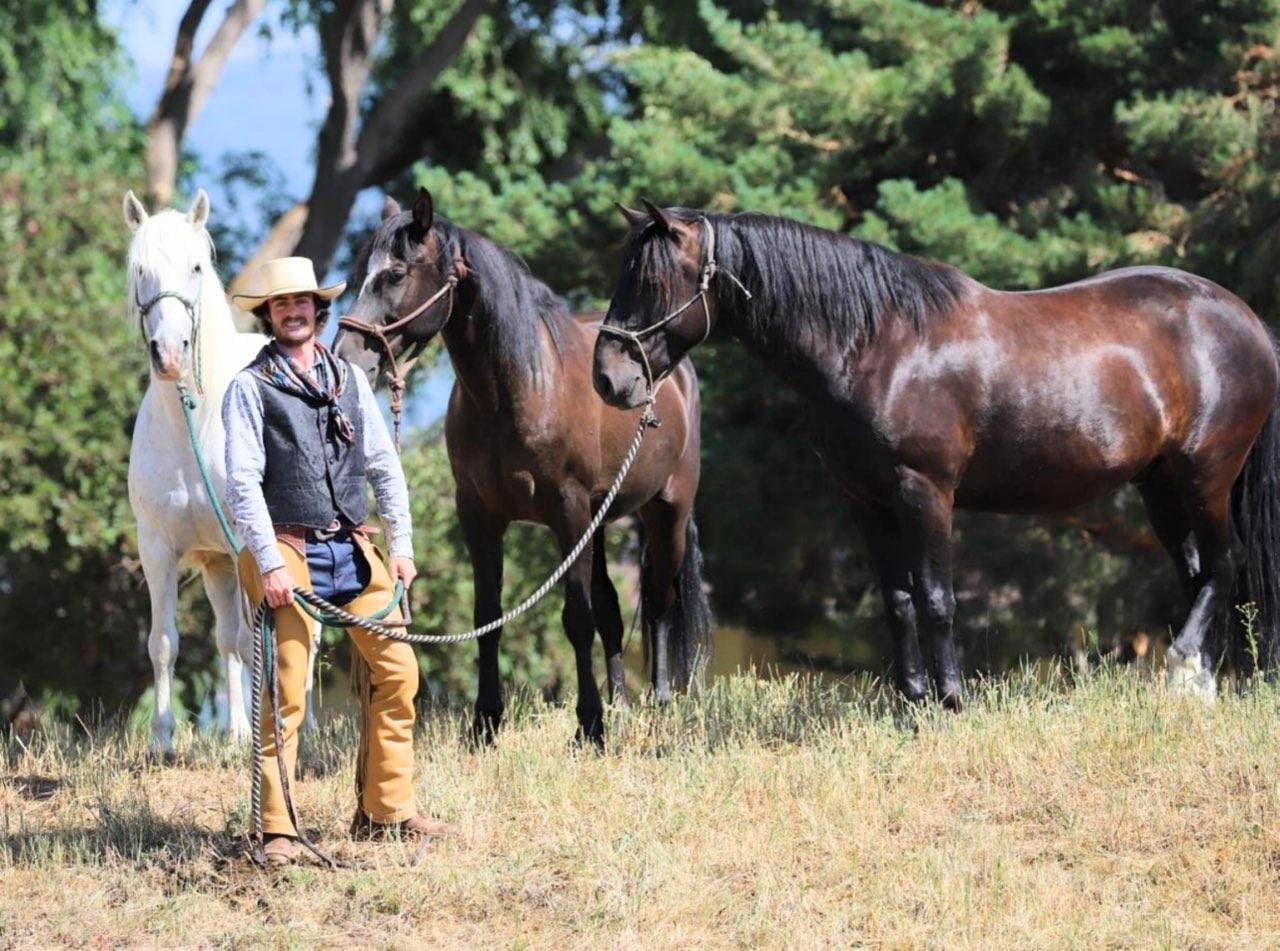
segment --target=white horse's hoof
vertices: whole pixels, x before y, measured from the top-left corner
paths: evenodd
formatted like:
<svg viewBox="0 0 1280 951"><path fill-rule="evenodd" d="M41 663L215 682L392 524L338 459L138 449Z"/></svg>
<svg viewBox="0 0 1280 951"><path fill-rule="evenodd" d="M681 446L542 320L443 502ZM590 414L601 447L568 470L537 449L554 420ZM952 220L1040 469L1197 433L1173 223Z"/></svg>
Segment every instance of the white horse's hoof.
<svg viewBox="0 0 1280 951"><path fill-rule="evenodd" d="M1213 704L1216 696L1216 681L1212 671L1204 667L1200 656L1184 657L1176 650L1170 649L1166 655L1166 674L1168 689L1174 694L1198 697L1208 704Z"/></svg>

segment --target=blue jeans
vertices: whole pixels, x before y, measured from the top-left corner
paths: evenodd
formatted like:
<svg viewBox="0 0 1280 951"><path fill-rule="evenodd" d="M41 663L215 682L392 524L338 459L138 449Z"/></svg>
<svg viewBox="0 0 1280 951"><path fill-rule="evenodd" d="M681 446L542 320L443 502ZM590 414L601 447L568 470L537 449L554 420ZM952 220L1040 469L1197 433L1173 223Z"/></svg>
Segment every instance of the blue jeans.
<svg viewBox="0 0 1280 951"><path fill-rule="evenodd" d="M335 605L342 606L354 600L369 584L371 577L370 567L363 554L348 531L342 531L329 538L321 540L315 537L314 533L307 532L306 555L312 590L321 597Z"/></svg>

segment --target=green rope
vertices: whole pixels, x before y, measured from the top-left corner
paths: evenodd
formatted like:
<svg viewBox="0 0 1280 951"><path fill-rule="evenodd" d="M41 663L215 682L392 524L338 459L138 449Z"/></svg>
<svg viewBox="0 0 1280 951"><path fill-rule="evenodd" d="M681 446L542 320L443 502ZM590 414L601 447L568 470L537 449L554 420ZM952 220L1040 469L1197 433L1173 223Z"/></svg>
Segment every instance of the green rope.
<svg viewBox="0 0 1280 951"><path fill-rule="evenodd" d="M197 400L183 382L179 381L177 387L190 444L208 497L225 538L234 555L239 556L243 548L236 538L213 485L212 477L207 466L198 440L194 417L194 413L198 405ZM308 615L326 626L335 627L349 627L353 625L336 615L315 609L296 592L293 599ZM403 579L397 579L392 598L384 608L369 616L369 620L378 620L388 615L400 602L404 593Z"/></svg>

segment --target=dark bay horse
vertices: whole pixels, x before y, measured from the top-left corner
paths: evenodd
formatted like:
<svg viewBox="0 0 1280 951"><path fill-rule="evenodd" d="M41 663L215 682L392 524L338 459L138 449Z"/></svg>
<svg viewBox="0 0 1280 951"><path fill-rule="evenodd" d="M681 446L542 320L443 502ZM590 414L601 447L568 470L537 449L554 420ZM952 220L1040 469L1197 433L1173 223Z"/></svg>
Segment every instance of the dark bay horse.
<svg viewBox="0 0 1280 951"><path fill-rule="evenodd" d="M515 520L549 526L565 557L585 531L619 469L639 421L640 412L619 413L603 404L591 386L592 356L599 320L575 320L546 285L534 278L515 254L434 214L431 196L423 189L409 212L388 200L380 226L362 254L355 279L359 295L336 342L336 352L373 375L389 362L380 335L397 360L441 333L456 375L444 428L455 483L458 515L474 569L476 625L500 617L504 530ZM669 699L671 673L683 688L695 681L709 656L711 631L693 508L700 472L700 402L694 367L687 360L673 370L654 407L662 425L650 430L611 510L611 519L638 512L645 542L641 610L657 697ZM617 596L607 572L602 527L565 577L564 628L574 648L579 685L577 712L581 735L599 744L603 736L603 710L592 667L592 645L597 627L605 648L610 695L624 702L623 623ZM498 665L500 629L480 639L475 728L477 739L491 741L504 709ZM390 336L369 330L397 324Z"/></svg>
<svg viewBox="0 0 1280 951"><path fill-rule="evenodd" d="M1168 267L1133 267L1037 292L1003 292L986 287L955 269L786 219L754 214L726 215L657 207L646 201L647 213L623 209L632 226L619 283L595 350L595 387L611 406L629 407L720 324L801 393L818 423L817 447L849 500L876 564L890 626L899 644L899 686L913 700L926 694L919 634L931 640L937 693L948 706L960 703L961 677L952 635L954 605L950 541L953 507L1015 513L1059 513L1135 483L1160 541L1172 557L1193 606L1170 651L1170 681L1213 695L1217 637L1235 596L1258 607L1255 631L1263 668L1279 662L1280 443L1275 345L1266 327L1240 299L1209 281Z"/></svg>

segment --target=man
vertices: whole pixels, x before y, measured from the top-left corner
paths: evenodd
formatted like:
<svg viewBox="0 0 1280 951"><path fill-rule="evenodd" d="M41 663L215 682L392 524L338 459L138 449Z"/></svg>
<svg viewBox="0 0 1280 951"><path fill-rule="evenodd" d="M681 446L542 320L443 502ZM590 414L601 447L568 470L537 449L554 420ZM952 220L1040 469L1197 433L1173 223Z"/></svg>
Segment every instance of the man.
<svg viewBox="0 0 1280 951"><path fill-rule="evenodd" d="M270 261L259 270L257 295L235 295L241 306L253 312L271 340L229 386L223 405L229 505L244 547L239 572L253 604L265 600L274 613L284 762L288 775L294 774L311 644L309 619L293 601L293 587L304 587L360 616L386 607L398 578L408 586L415 578L407 491L401 467L366 376L335 356L316 339L328 313L325 305L343 292L345 282L319 288L310 259L293 257ZM378 835L392 830L411 835L439 834L444 826L417 814L412 782L414 702L419 672L411 645L351 627L352 642L369 667L370 690L361 699L361 738L357 764L359 794L352 834ZM288 864L303 854L281 790L270 703L264 703L260 725L263 749L262 813L266 856L274 864ZM372 484L378 511L389 535L390 572L365 534L366 481ZM401 618L397 607L387 620Z"/></svg>

